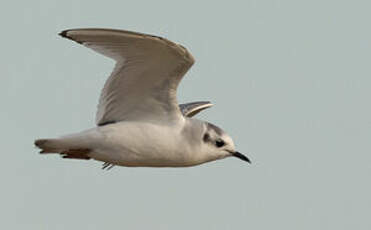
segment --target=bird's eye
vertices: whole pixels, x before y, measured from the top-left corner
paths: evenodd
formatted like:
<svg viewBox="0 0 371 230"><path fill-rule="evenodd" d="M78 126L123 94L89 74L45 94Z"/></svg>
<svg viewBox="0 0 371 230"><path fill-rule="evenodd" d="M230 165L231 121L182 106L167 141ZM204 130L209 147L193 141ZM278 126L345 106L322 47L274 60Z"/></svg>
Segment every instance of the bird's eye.
<svg viewBox="0 0 371 230"><path fill-rule="evenodd" d="M219 148L225 145L225 142L224 141L220 139L221 140L216 140L215 145Z"/></svg>

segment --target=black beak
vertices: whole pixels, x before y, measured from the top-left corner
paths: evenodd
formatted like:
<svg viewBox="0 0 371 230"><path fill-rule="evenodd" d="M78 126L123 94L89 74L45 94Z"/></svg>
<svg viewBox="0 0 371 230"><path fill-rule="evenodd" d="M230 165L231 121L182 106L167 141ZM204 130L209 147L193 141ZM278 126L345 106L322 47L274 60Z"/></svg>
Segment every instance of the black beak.
<svg viewBox="0 0 371 230"><path fill-rule="evenodd" d="M246 157L246 156L241 153L236 151L237 152L232 153L232 156L236 157L251 164L251 163L250 159Z"/></svg>

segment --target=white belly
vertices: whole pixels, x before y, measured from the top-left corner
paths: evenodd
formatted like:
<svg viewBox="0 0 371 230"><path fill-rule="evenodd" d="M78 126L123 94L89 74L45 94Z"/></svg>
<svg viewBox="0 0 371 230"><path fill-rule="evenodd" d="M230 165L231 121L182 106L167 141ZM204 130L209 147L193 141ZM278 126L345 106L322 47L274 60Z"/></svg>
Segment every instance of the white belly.
<svg viewBox="0 0 371 230"><path fill-rule="evenodd" d="M93 147L93 151L88 155L92 158L117 165L128 166L170 167L185 166L189 166L197 164L193 160L188 148L182 148L182 137L181 133L182 127L157 125L147 123L147 124L135 122L121 122L115 124L103 126L96 129L98 133L97 137L99 137Z"/></svg>

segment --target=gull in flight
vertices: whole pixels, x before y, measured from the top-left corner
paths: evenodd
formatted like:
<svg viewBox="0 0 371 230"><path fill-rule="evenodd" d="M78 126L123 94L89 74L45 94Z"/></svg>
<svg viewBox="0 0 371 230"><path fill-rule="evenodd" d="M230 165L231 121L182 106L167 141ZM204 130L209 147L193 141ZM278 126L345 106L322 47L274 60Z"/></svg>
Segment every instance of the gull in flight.
<svg viewBox="0 0 371 230"><path fill-rule="evenodd" d="M177 104L176 91L179 83L185 74L195 61L192 55L182 46L161 37L129 31L108 29L71 29L59 33L62 37L72 40L116 61L114 69L104 86L100 96L96 117L96 127L77 133L51 139L37 139L34 144L41 149L40 154L58 153L64 158L75 159L93 159L104 162L103 169L108 169L116 165L132 167L182 167L193 166L208 162L233 156L250 163L247 157L236 150L232 138L221 129L211 123L193 118L199 112L213 105L209 102L195 102L183 104Z"/></svg>

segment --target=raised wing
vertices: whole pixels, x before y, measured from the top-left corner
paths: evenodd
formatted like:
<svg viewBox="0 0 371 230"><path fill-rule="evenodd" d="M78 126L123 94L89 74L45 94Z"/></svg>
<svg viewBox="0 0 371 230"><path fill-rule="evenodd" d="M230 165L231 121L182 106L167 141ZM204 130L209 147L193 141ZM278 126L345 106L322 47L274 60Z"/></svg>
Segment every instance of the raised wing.
<svg viewBox="0 0 371 230"><path fill-rule="evenodd" d="M107 80L100 96L96 118L97 126L124 120L133 120L174 121L182 118L176 99L176 90L179 83L186 72L194 64L194 59L190 53L183 47L168 40L160 37L128 31L105 29L74 29L61 32L60 36L73 40L106 56L116 60L116 65L111 75Z"/></svg>
<svg viewBox="0 0 371 230"><path fill-rule="evenodd" d="M182 104L179 104L179 107L184 117L192 117L203 110L213 106L213 104L208 101L201 101L199 102L194 102Z"/></svg>

